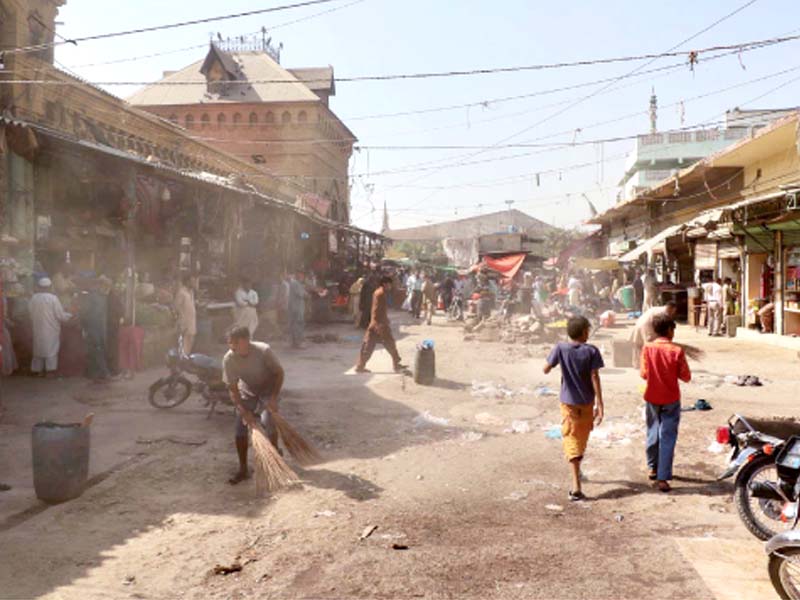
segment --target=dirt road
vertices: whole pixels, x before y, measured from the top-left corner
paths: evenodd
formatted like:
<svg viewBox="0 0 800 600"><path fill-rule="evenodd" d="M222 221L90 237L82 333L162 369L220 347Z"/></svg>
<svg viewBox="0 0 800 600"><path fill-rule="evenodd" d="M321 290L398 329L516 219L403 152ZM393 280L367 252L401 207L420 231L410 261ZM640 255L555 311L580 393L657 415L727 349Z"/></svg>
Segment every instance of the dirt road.
<svg viewBox="0 0 800 600"><path fill-rule="evenodd" d="M438 382L434 387L417 387L410 378L392 374L387 353L376 352L370 377L350 373L358 347L349 326L330 326L343 340L294 352L276 345L288 373L282 412L325 453L325 463L300 472L304 486L259 501L250 482L233 488L224 482L235 468L232 415L225 413L208 420L193 400L172 412L156 412L143 397L155 371L101 393L82 382L43 382L13 378L5 390L10 415L0 427L0 479L15 487L0 496L0 597L5 598L517 598L772 598L762 547L741 525L731 501L731 485L714 481L727 456L709 451L715 428L734 412L758 415L790 414L796 405L792 352L729 339L708 339L682 327L678 336L708 348L707 360L694 366L696 381L684 388L686 402L705 397L716 410L684 413L676 463L675 492L667 496L652 491L646 482L639 383L633 370L607 368L603 373L608 419L590 443L585 468L588 503L567 503L567 472L558 440L546 434L558 421L558 399L542 387L558 390L559 374L541 375L546 347L464 342L460 329L439 321L430 327L413 324L394 314L402 332L401 353L410 362L414 345L426 337L436 340ZM39 419L74 420L94 410L92 469L95 484L75 501L49 508L37 504L30 488L30 426ZM769 382L755 391L723 383L722 376L755 373ZM625 328L599 334L594 342L608 353L612 335L626 335ZM216 565L242 567L229 575L213 574Z"/></svg>

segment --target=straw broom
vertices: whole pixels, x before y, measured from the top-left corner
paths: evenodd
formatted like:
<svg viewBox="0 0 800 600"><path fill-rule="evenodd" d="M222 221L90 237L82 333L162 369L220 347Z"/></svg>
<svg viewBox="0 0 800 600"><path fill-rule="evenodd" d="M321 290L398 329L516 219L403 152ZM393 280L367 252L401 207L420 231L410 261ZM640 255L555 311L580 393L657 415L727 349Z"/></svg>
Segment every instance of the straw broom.
<svg viewBox="0 0 800 600"><path fill-rule="evenodd" d="M312 446L276 411L268 409L271 418L285 447L296 461L301 465L306 466L320 461L321 457L316 449Z"/></svg>
<svg viewBox="0 0 800 600"><path fill-rule="evenodd" d="M270 492L299 483L297 476L286 463L269 440L261 424L251 412L241 407L237 407L243 419L250 428L255 465L256 489L258 495L264 495Z"/></svg>

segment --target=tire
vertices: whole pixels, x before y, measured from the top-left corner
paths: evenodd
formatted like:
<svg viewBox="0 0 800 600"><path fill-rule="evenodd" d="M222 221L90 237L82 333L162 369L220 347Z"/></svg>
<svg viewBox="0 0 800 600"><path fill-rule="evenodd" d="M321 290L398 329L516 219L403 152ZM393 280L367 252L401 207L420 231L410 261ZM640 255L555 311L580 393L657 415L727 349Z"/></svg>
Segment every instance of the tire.
<svg viewBox="0 0 800 600"><path fill-rule="evenodd" d="M779 549L770 555L768 567L769 576L774 588L782 600L800 600L800 548L793 548ZM787 571L787 561L794 563L791 567L795 572L796 582L785 581L790 577Z"/></svg>
<svg viewBox="0 0 800 600"><path fill-rule="evenodd" d="M744 468L746 469L737 479L734 500L739 516L748 530L760 540L766 541L789 528L774 516L777 509L776 501L764 500L756 500L760 507L773 510L771 515L764 511L758 517L753 511L750 483L754 478L769 469L774 469L773 482L778 479L773 456L759 455ZM776 521L774 529L769 526L770 521Z"/></svg>
<svg viewBox="0 0 800 600"><path fill-rule="evenodd" d="M154 407L160 409L169 409L174 408L185 402L190 395L192 390L191 383L183 377L175 379L166 378L159 381L152 385L149 391L148 399L150 404Z"/></svg>

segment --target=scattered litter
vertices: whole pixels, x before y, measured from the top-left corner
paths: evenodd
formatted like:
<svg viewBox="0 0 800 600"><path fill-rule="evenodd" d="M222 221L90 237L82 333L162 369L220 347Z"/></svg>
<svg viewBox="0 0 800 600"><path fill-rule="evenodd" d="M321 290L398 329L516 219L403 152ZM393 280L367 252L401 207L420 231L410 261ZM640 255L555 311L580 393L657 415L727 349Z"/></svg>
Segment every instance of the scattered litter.
<svg viewBox="0 0 800 600"><path fill-rule="evenodd" d="M726 447L718 442L714 441L708 446L707 450L712 453L717 454L724 452Z"/></svg>
<svg viewBox="0 0 800 600"><path fill-rule="evenodd" d="M365 528L362 533L360 537L360 540L364 540L368 538L378 529L378 525L370 525Z"/></svg>
<svg viewBox="0 0 800 600"><path fill-rule="evenodd" d="M404 544L394 543L393 543L391 547L394 550L408 550L409 546Z"/></svg>
<svg viewBox="0 0 800 600"><path fill-rule="evenodd" d="M136 582L136 577L132 575L129 575L124 578L123 583L123 584L127 586L132 584Z"/></svg>
<svg viewBox="0 0 800 600"><path fill-rule="evenodd" d="M491 425L498 426L503 424L503 420L489 413L484 412L479 414L475 415L475 420L479 423L485 425Z"/></svg>
<svg viewBox="0 0 800 600"><path fill-rule="evenodd" d="M763 385L758 376L745 375L738 378L735 385L740 386L746 386L759 387Z"/></svg>
<svg viewBox="0 0 800 600"><path fill-rule="evenodd" d="M620 523L624 521L625 516L621 514L617 514L614 518L616 522Z"/></svg>
<svg viewBox="0 0 800 600"><path fill-rule="evenodd" d="M524 420L516 420L511 423L510 428L505 430L506 433L531 433L531 427L529 422Z"/></svg>
<svg viewBox="0 0 800 600"><path fill-rule="evenodd" d="M430 412L426 411L420 414L415 417L413 421L415 426L432 425L443 426L447 426L449 423L449 419L432 415Z"/></svg>
<svg viewBox="0 0 800 600"><path fill-rule="evenodd" d="M728 375L724 377L724 383L730 385L736 385L739 378L737 376L733 375Z"/></svg>
<svg viewBox="0 0 800 600"><path fill-rule="evenodd" d="M548 397L557 396L559 393L546 386L540 386L536 388L535 393L536 397Z"/></svg>
<svg viewBox="0 0 800 600"><path fill-rule="evenodd" d="M462 440L469 442L476 442L484 438L484 433L473 431L469 431L462 434Z"/></svg>
<svg viewBox="0 0 800 600"><path fill-rule="evenodd" d="M137 444L149 445L164 442L168 442L179 445L198 446L206 444L207 440L191 439L172 436L151 439L139 437L136 441Z"/></svg>
<svg viewBox="0 0 800 600"><path fill-rule="evenodd" d="M332 517L336 515L335 511L326 510L325 511L321 511L314 513L313 517L315 518L322 517Z"/></svg>
<svg viewBox="0 0 800 600"><path fill-rule="evenodd" d="M216 565L212 570L212 574L217 575L221 575L226 576L233 573L240 572L244 569L241 563L236 562L228 566Z"/></svg>
<svg viewBox="0 0 800 600"><path fill-rule="evenodd" d="M420 481L424 480L424 476L422 475L417 475L416 479L419 481Z"/></svg>
<svg viewBox="0 0 800 600"><path fill-rule="evenodd" d="M562 439L562 433L560 425L552 425L545 430L545 437L548 439L552 439L556 440L558 439Z"/></svg>
<svg viewBox="0 0 800 600"><path fill-rule="evenodd" d="M546 510L559 513L564 511L564 510L563 506L556 504L548 504L544 506Z"/></svg>
<svg viewBox="0 0 800 600"><path fill-rule="evenodd" d="M504 383L484 382L472 381L471 396L475 398L499 399L512 398L516 393L511 389L507 387Z"/></svg>
<svg viewBox="0 0 800 600"><path fill-rule="evenodd" d="M589 438L597 442L605 442L606 446L617 445L628 445L632 443L632 438L642 433L642 428L639 424L635 424L627 421L619 421L615 422L607 422L592 431Z"/></svg>
<svg viewBox="0 0 800 600"><path fill-rule="evenodd" d="M528 497L528 493L523 491L514 491L504 498L504 500L518 501L526 499Z"/></svg>
<svg viewBox="0 0 800 600"><path fill-rule="evenodd" d="M702 399L698 399L693 406L687 407L681 409L682 412L701 411L708 411L714 409L706 400Z"/></svg>

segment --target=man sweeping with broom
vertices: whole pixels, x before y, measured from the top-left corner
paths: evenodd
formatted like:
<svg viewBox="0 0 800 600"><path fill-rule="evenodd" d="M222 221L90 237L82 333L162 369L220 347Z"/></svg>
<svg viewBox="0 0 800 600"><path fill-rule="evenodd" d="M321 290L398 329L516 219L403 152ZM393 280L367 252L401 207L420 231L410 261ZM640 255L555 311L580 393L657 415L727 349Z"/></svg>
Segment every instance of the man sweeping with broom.
<svg viewBox="0 0 800 600"><path fill-rule="evenodd" d="M223 380L228 386L231 399L237 410L237 416L235 428L235 443L239 461L239 471L229 479L229 484L235 485L251 477L251 473L248 467L248 429L245 419L261 413L261 422L272 445L277 449L278 445L278 431L271 414L277 414L279 397L284 381L284 371L277 357L266 343L251 341L249 329L245 326L238 326L230 330L228 334L229 350L223 358Z"/></svg>

